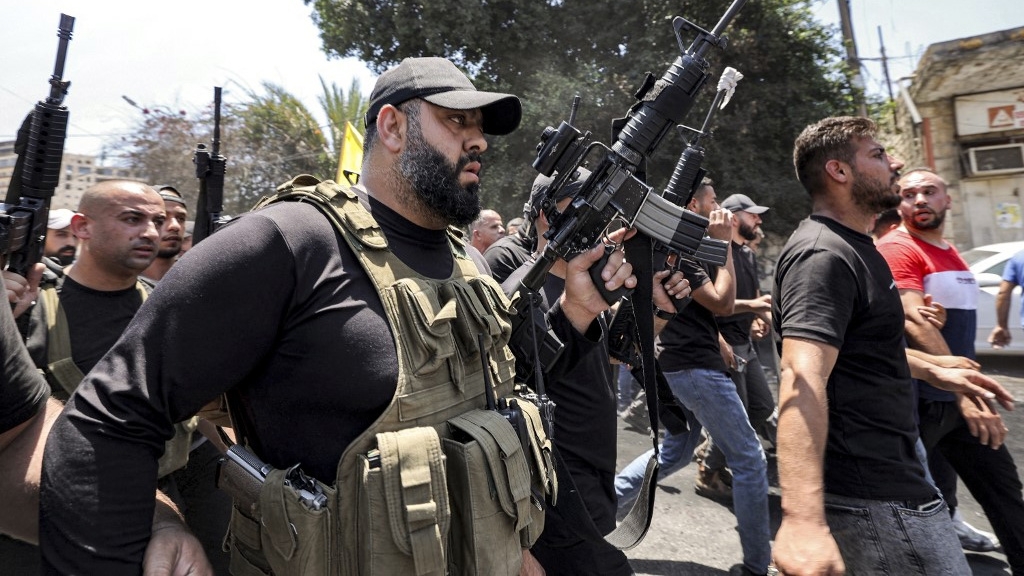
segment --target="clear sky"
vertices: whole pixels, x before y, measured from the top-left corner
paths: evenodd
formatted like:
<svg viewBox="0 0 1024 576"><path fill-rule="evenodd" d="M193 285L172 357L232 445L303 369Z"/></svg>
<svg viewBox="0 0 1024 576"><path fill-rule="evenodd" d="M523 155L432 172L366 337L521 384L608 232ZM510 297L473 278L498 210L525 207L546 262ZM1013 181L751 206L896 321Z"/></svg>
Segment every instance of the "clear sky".
<svg viewBox="0 0 1024 576"><path fill-rule="evenodd" d="M264 79L283 85L319 114L317 98L321 91L318 75L347 89L353 77L361 80L364 93L368 93L375 77L358 61L328 60L320 48L319 32L310 19L311 9L300 0L0 0L0 140L12 139L19 124L35 102L47 95L57 44L56 31L61 11L77 17L64 76L73 82L66 102L72 112L67 151L98 154L103 140L118 137L139 113L121 98L127 96L142 106L164 105L194 111L211 103L215 84L225 87L227 99L241 99L241 87L257 89ZM911 74L925 48L932 43L1024 25L1024 1L1013 0L850 0L855 32L861 57L878 57L878 26L882 27L893 79ZM868 61L865 78L868 90L875 93L884 93L880 64ZM824 0L815 5L815 13L822 22L838 22L837 0ZM686 1L680 0L680 15L685 16Z"/></svg>
<svg viewBox="0 0 1024 576"><path fill-rule="evenodd" d="M930 44L1024 26L1024 0L849 0L850 10L858 52L861 58L880 58L879 26L889 63L890 78L894 82L913 73L920 58ZM863 74L866 88L870 93L887 95L881 63L877 61L865 61ZM815 16L821 21L838 26L839 17L838 0L823 0L815 5Z"/></svg>
<svg viewBox="0 0 1024 576"><path fill-rule="evenodd" d="M65 78L72 82L67 99L71 123L66 148L69 152L99 154L102 138L117 137L140 113L121 97L126 95L141 106L165 105L194 112L212 103L214 86L224 86L226 100L242 100L243 88L258 89L264 79L282 85L302 99L317 114L320 108L317 99L322 92L319 75L347 90L354 76L368 94L376 77L358 60L329 60L320 48L319 32L310 16L312 9L299 0L0 0L0 140L10 140L33 105L49 93L48 79L52 73L57 47L57 31L61 12L77 17L65 67Z"/></svg>

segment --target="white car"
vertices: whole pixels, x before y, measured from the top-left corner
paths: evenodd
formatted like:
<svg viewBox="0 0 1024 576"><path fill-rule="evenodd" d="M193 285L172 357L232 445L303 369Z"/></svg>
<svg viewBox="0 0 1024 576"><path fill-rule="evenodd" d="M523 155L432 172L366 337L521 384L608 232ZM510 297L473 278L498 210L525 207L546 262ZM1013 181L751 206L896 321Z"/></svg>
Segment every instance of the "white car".
<svg viewBox="0 0 1024 576"><path fill-rule="evenodd" d="M979 295L977 313L977 328L975 346L977 355L999 354L1024 356L1024 330L1022 330L1020 313L1022 287L1018 285L1011 296L1011 306L1008 323L1012 337L1011 345L1003 349L995 349L986 341L995 325L995 299L1006 263L1014 255L1024 249L1024 241L1018 241L981 246L960 254L974 274L979 287Z"/></svg>

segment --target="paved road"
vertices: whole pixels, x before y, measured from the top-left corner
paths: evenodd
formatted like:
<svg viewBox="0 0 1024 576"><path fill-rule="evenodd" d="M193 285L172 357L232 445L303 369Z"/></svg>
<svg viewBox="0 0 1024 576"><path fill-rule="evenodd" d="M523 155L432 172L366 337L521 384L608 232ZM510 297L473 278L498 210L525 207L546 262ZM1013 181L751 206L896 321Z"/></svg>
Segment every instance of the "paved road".
<svg viewBox="0 0 1024 576"><path fill-rule="evenodd" d="M721 576L728 573L729 567L741 561L741 551L735 525L735 518L727 507L696 495L692 489L697 465L690 465L659 483L655 514L651 529L643 543L627 553L634 570L640 575ZM1024 359L991 358L981 358L984 371L1000 380L1017 399L1015 411L1003 414L1010 431L1007 446L1017 461L1019 472L1024 461ZM618 459L621 467L652 446L648 437L629 430L620 424ZM975 554L967 553L974 576L1010 575L1010 571L1002 553ZM992 531L980 508L963 486L958 492L962 513L968 522L979 528ZM772 488L770 498L773 532L778 528L780 513L778 488Z"/></svg>

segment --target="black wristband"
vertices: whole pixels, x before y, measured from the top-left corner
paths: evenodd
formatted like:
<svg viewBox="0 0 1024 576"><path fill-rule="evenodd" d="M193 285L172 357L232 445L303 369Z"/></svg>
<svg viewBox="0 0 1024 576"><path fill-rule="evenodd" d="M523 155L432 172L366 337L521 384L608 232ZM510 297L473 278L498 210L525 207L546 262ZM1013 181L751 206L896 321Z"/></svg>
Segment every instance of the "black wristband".
<svg viewBox="0 0 1024 576"><path fill-rule="evenodd" d="M670 320L676 316L676 312L668 312L661 309L654 305L654 313L655 317L664 320Z"/></svg>

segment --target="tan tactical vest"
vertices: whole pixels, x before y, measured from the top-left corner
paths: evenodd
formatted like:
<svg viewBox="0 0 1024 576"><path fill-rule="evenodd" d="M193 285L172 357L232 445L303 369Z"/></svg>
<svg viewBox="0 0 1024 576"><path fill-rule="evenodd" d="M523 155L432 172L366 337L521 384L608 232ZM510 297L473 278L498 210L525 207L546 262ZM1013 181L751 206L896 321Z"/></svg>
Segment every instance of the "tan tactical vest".
<svg viewBox="0 0 1024 576"><path fill-rule="evenodd" d="M59 297L58 281L41 287L40 293L47 329L47 370L44 371L54 396L62 401L66 401L85 376L73 361L68 321ZM185 466L188 460L193 433L199 420L194 417L175 425L175 436L165 443L165 452L158 463L158 479ZM141 281L137 281L136 288L143 303L148 297L149 292Z"/></svg>
<svg viewBox="0 0 1024 576"><path fill-rule="evenodd" d="M236 504L228 538L234 575L424 575L431 574L518 575L522 548L531 546L543 529L543 501L554 485L550 448L535 408L523 400L531 440L525 449L512 426L497 412L485 409L484 380L477 335L483 333L494 390L500 398L512 395L515 360L506 345L512 329L507 317L511 306L494 279L480 273L465 252L460 231L449 229L455 264L451 277L440 281L423 277L402 263L389 249L381 229L350 188L300 175L260 202L255 209L281 200L306 201L318 207L340 232L373 281L383 303L397 349L399 374L396 393L387 409L374 424L347 447L338 465L336 485L322 487L329 498L325 508L311 511L284 482L284 471L274 470L260 489L258 502L245 511Z"/></svg>

